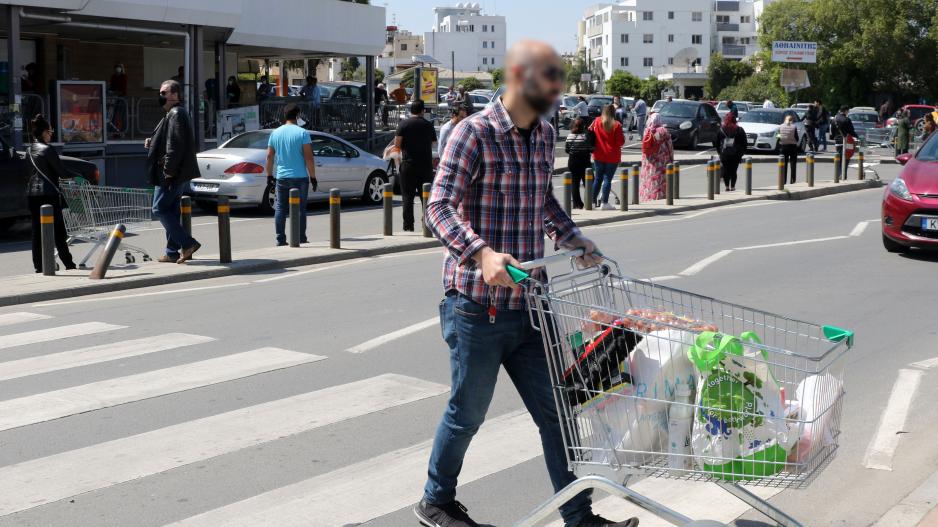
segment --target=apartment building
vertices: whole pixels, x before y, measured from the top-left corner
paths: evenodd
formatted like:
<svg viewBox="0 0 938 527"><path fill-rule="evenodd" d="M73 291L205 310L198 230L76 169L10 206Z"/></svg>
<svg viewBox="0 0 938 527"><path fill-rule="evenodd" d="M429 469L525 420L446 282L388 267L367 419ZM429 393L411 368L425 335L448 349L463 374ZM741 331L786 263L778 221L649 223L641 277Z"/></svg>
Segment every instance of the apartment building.
<svg viewBox="0 0 938 527"><path fill-rule="evenodd" d="M376 67L389 74L401 69L411 68L415 65L411 57L424 54L424 40L422 35L416 35L406 30L402 30L393 25L386 27L386 43L381 55L376 60Z"/></svg>
<svg viewBox="0 0 938 527"><path fill-rule="evenodd" d="M504 16L484 14L478 3L459 3L452 7L434 7L435 22L432 31L424 33L424 45L425 53L432 56L450 68L460 71L488 71L504 66L507 43L506 34L506 20Z"/></svg>

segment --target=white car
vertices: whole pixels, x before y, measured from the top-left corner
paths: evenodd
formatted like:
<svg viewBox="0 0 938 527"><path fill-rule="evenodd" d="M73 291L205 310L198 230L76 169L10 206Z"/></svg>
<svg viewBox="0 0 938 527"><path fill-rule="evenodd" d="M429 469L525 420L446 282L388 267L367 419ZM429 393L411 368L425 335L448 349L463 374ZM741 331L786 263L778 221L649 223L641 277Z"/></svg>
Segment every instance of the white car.
<svg viewBox="0 0 938 527"><path fill-rule="evenodd" d="M795 124L798 130L800 151L804 152L807 144L807 138L803 124L798 118L794 109L773 109L753 108L745 114L741 114L738 122L740 127L746 132L748 149L765 152L777 152L779 148L777 136L781 125L787 115L795 116Z"/></svg>
<svg viewBox="0 0 938 527"><path fill-rule="evenodd" d="M190 186L193 198L201 207L210 208L220 195L228 196L231 207L256 207L267 213L273 211L275 194L267 185L265 169L268 142L272 130L264 129L242 133L230 139L217 148L198 153L197 161L202 176L191 181ZM380 203L383 199L383 185L389 181L385 161L340 138L325 133L310 131L318 184L318 192L310 192L309 201L327 201L330 188L338 188L344 198L359 198L370 204Z"/></svg>
<svg viewBox="0 0 938 527"><path fill-rule="evenodd" d="M717 112L722 120L730 110L725 101L720 101L716 107ZM744 114L750 110L749 104L742 102L734 102L737 109L738 116L740 117Z"/></svg>

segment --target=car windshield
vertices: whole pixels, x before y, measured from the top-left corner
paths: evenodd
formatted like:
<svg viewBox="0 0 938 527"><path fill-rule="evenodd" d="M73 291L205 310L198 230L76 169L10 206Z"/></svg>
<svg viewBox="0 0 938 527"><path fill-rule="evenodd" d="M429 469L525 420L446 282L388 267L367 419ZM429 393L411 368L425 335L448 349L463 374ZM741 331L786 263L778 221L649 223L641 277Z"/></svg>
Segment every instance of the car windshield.
<svg viewBox="0 0 938 527"><path fill-rule="evenodd" d="M779 125L782 124L785 114L781 112L750 111L740 116L739 121L742 122L746 122L768 124L775 124Z"/></svg>
<svg viewBox="0 0 938 527"><path fill-rule="evenodd" d="M874 113L852 113L847 115L853 122L866 123L878 123L878 115Z"/></svg>
<svg viewBox="0 0 938 527"><path fill-rule="evenodd" d="M473 104L480 104L484 105L491 101L483 95L470 95L470 98Z"/></svg>
<svg viewBox="0 0 938 527"><path fill-rule="evenodd" d="M241 134L233 138L222 146L221 148L236 148L259 149L267 149L270 136L270 132L256 131Z"/></svg>
<svg viewBox="0 0 938 527"><path fill-rule="evenodd" d="M564 106L571 108L575 106L578 102L577 98L575 97L564 97L562 100Z"/></svg>
<svg viewBox="0 0 938 527"><path fill-rule="evenodd" d="M915 156L917 161L932 162L938 161L938 139L938 134L932 134L930 139L919 149Z"/></svg>
<svg viewBox="0 0 938 527"><path fill-rule="evenodd" d="M697 105L672 102L663 105L659 111L659 114L663 117L694 118L697 113Z"/></svg>
<svg viewBox="0 0 938 527"><path fill-rule="evenodd" d="M610 96L609 98L603 97L592 97L589 102L589 106L597 107L598 106L604 106L612 103L613 100Z"/></svg>
<svg viewBox="0 0 938 527"><path fill-rule="evenodd" d="M323 84L319 84L320 91L320 95L322 100L326 100L330 98L334 92L337 86L333 85Z"/></svg>
<svg viewBox="0 0 938 527"><path fill-rule="evenodd" d="M927 113L929 113L933 110L926 108L917 107L917 108L909 108L910 115L910 119L914 121L922 117Z"/></svg>

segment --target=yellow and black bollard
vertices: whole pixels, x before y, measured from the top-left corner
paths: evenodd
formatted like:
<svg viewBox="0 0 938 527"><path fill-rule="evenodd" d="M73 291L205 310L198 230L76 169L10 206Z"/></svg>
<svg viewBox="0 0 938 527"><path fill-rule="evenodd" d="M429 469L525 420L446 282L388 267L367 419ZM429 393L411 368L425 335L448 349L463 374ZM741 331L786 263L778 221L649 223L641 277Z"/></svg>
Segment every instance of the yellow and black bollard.
<svg viewBox="0 0 938 527"><path fill-rule="evenodd" d="M835 147L834 164L834 183L839 183L840 181L841 168L842 150L842 144L837 144Z"/></svg>
<svg viewBox="0 0 938 527"><path fill-rule="evenodd" d="M112 231L104 248L95 264L90 276L91 279L103 279L121 243L126 231L126 227L122 224L118 224Z"/></svg>
<svg viewBox="0 0 938 527"><path fill-rule="evenodd" d="M666 166L666 205L673 205L673 196L674 174L674 170L673 163L668 163Z"/></svg>
<svg viewBox="0 0 938 527"><path fill-rule="evenodd" d="M593 201L594 199L593 192L594 172L592 168L587 168L585 172L585 195L584 206L585 210L593 210Z"/></svg>
<svg viewBox="0 0 938 527"><path fill-rule="evenodd" d="M191 198L188 196L182 196L180 208L181 216L181 222L184 230L190 237L192 234L192 211Z"/></svg>
<svg viewBox="0 0 938 527"><path fill-rule="evenodd" d="M330 248L337 249L341 248L340 237L340 223L341 201L340 189L332 188L329 192L329 204L330 226Z"/></svg>
<svg viewBox="0 0 938 527"><path fill-rule="evenodd" d="M806 156L806 180L808 187L814 187L815 158L814 153L808 153Z"/></svg>
<svg viewBox="0 0 938 527"><path fill-rule="evenodd" d="M300 199L300 190L296 188L291 188L289 192L289 217L290 221L289 244L290 247L299 247L301 240L301 222Z"/></svg>
<svg viewBox="0 0 938 527"><path fill-rule="evenodd" d="M433 235L429 226L427 215L427 207L431 189L431 183L424 183L422 186L422 215L423 213L422 223L423 237L432 239Z"/></svg>
<svg viewBox="0 0 938 527"><path fill-rule="evenodd" d="M217 210L219 237L219 261L224 264L232 262L231 249L230 214L229 198L226 196L219 196L217 204Z"/></svg>
<svg viewBox="0 0 938 527"><path fill-rule="evenodd" d="M54 206L47 204L40 207L40 228L42 255L42 273L46 276L55 276L55 249L54 226Z"/></svg>
<svg viewBox="0 0 938 527"><path fill-rule="evenodd" d="M680 162L675 160L673 164L674 168L674 186L673 197L675 200L680 199Z"/></svg>
<svg viewBox="0 0 938 527"><path fill-rule="evenodd" d="M786 159L784 155L779 155L777 159L777 190L781 191L785 189L786 165Z"/></svg>
<svg viewBox="0 0 938 527"><path fill-rule="evenodd" d="M706 173L707 199L710 200L714 200L715 198L714 194L715 184L715 177L714 162L712 159L707 162Z"/></svg>
<svg viewBox="0 0 938 527"><path fill-rule="evenodd" d="M619 198L620 211L628 211L628 180L629 178L628 169L623 167L618 169L619 187Z"/></svg>
<svg viewBox="0 0 938 527"><path fill-rule="evenodd" d="M753 166L752 159L749 155L744 158L745 168L745 195L752 195L752 174Z"/></svg>
<svg viewBox="0 0 938 527"><path fill-rule="evenodd" d="M393 186L390 182L383 185L383 234L386 236L393 236Z"/></svg>
<svg viewBox="0 0 938 527"><path fill-rule="evenodd" d="M864 154L862 150L858 150L857 154L858 162L858 180L865 180L864 167Z"/></svg>
<svg viewBox="0 0 938 527"><path fill-rule="evenodd" d="M640 200L640 163L634 163L631 168L631 192L632 196L631 205L638 205Z"/></svg>
<svg viewBox="0 0 938 527"><path fill-rule="evenodd" d="M564 210L569 217L572 212L572 174L568 171L562 174L563 182L563 204Z"/></svg>
<svg viewBox="0 0 938 527"><path fill-rule="evenodd" d="M721 163L718 158L714 158L713 161L714 187L714 193L717 195L721 194L722 180L722 167Z"/></svg>

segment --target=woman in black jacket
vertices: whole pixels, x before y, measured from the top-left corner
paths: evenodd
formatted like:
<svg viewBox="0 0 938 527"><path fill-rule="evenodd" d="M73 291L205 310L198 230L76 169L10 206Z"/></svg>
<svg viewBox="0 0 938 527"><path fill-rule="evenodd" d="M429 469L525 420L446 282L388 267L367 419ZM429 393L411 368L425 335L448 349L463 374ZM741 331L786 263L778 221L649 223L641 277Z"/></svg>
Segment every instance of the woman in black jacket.
<svg viewBox="0 0 938 527"><path fill-rule="evenodd" d="M728 112L724 118L723 123L718 133L718 143L717 147L722 167L722 174L725 187L727 191L734 191L737 178L738 167L746 151L747 143L745 131L737 125L736 117L732 112Z"/></svg>
<svg viewBox="0 0 938 527"><path fill-rule="evenodd" d="M565 151L568 155L568 168L572 177L572 206L577 209L582 209L584 204L580 195L580 183L585 180L585 170L592 166L591 156L594 146L586 127L583 117L577 117L571 125L570 132L566 139L565 146Z"/></svg>
<svg viewBox="0 0 938 527"><path fill-rule="evenodd" d="M54 237L59 256L67 271L76 268L67 244L67 234L62 212L62 198L59 186L60 178L66 177L65 169L55 149L48 144L53 136L53 131L48 121L40 113L31 122L31 132L35 140L27 147L28 167L30 175L27 185L27 200L32 222L32 257L36 273L42 272L41 228L40 215L40 208L47 204L52 205L54 213Z"/></svg>

